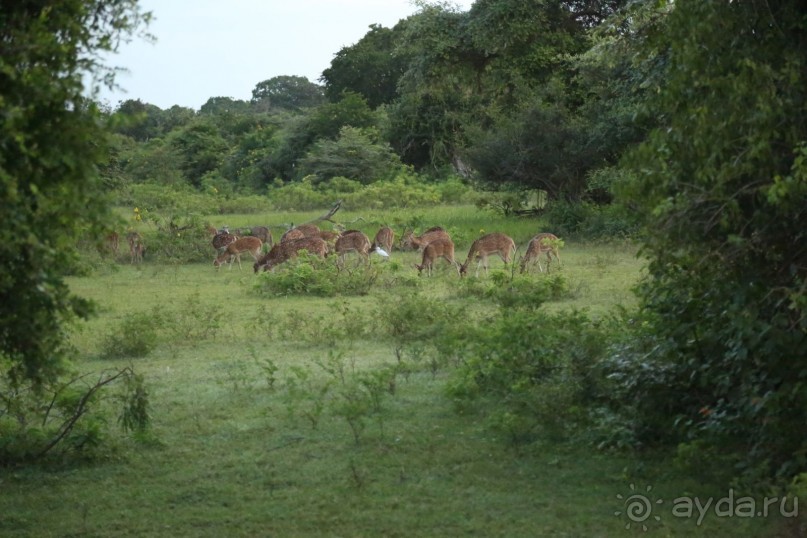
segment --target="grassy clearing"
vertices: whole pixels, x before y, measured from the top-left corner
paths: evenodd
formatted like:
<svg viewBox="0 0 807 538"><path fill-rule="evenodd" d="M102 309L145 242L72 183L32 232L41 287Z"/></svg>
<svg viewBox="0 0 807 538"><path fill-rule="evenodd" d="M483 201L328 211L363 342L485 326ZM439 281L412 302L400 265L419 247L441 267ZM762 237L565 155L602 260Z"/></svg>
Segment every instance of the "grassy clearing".
<svg viewBox="0 0 807 538"><path fill-rule="evenodd" d="M152 404L153 432L144 439L122 438L99 464L0 470L0 536L622 536L643 533L639 523L626 530L625 503L633 484L665 502L646 523L664 536L733 536L772 533L773 519L720 518L710 514L701 521L671 516L671 499L685 495L726 495L720 489L677 476L666 457L600 453L588 446L573 446L549 439L527 446L514 446L497 437L471 409L457 410L444 393L449 368L412 370L395 377L394 386L378 385L378 410L352 416L349 400L365 375L396 364L391 342L375 336L375 322L405 294L427 293L445 300L465 303L475 323L493 305L468 297L456 299L460 279L446 266L434 278L411 281L417 254L395 252L392 263L374 262L388 278L364 296L332 298L271 297L257 293L251 268L215 271L210 264L121 266L69 281L75 292L98 302L102 314L73 334L73 341L84 358L78 367L85 372L131 363L146 379ZM551 309L586 309L594 315L605 315L616 305L632 306L630 288L640 276L641 264L630 245L585 244L567 241L559 271L570 284L571 296L544 306ZM537 230L537 223L490 218L482 228L478 212L469 208L448 208L423 216L424 227L440 223L465 240L458 241L458 257L463 258L471 241L481 230L509 232L522 246ZM104 359L107 335L134 311L159 319L157 346L143 358ZM332 398L320 409L314 389L328 382ZM262 223L252 216L226 218L230 227ZM311 215L287 215L288 222L302 222Z"/></svg>

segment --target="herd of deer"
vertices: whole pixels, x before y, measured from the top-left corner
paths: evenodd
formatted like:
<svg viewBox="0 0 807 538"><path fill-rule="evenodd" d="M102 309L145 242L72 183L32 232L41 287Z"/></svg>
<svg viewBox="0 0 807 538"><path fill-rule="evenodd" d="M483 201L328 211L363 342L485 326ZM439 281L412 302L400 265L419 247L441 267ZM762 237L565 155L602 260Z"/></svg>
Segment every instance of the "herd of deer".
<svg viewBox="0 0 807 538"><path fill-rule="evenodd" d="M235 260L241 269L241 254L248 253L254 258L254 271L267 271L295 257L301 251L323 258L331 253L336 253L338 266L343 267L347 253L355 253L368 264L371 252L387 257L392 250L395 235L393 230L386 226L379 229L372 243L367 235L357 229L335 232L322 230L314 224L303 224L286 231L278 243L274 245L271 233L264 227L251 228L250 235L239 237L226 229L218 230L211 227L212 243L218 254L213 263L216 268L228 262L231 269ZM411 230L405 231L400 242L400 248L406 250L417 250L422 252L422 262L414 265L420 275L425 270L430 277L435 261L441 258L456 268L460 277L465 276L472 261L477 260L476 277L481 267L488 273L488 256L498 255L506 265L511 262L516 250L515 242L504 233L489 233L475 240L471 246L465 263L459 264L454 257L454 244L446 230L441 227L433 227L417 237ZM553 256L560 264L557 237L550 233L539 233L530 240L525 253L520 262L521 273L537 263L540 272L544 271L539 259L545 253L547 272ZM261 254L264 244L269 246L268 252Z"/></svg>

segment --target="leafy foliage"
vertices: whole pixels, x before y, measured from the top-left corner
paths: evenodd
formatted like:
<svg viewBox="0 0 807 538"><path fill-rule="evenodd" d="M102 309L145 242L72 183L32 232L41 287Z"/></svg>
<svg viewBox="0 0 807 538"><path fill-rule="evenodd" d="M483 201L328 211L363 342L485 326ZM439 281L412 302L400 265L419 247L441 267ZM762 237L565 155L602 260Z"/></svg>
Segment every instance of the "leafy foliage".
<svg viewBox="0 0 807 538"><path fill-rule="evenodd" d="M90 312L89 303L71 295L61 278L74 262L76 254L73 247L80 231L88 229L100 234L107 211L95 165L104 160L106 135L97 107L84 96L82 81L84 71L98 67L91 52L109 49L118 35L135 32L143 20L133 1L107 1L4 5L0 20L0 111L5 119L0 126L0 207L6 223L0 234L0 294L4 299L0 308L0 347L4 366L2 374L13 386L31 381L36 385L56 380L65 368L68 349L64 336L63 325L76 317L86 317Z"/></svg>
<svg viewBox="0 0 807 538"><path fill-rule="evenodd" d="M541 434L568 438L586 418L585 407L594 403L602 390L602 382L594 366L605 354L607 347L606 333L580 313L548 314L530 309L510 311L475 329L465 349L465 359L448 388L449 394L461 408L478 399L498 403L488 407L492 426L503 433L511 443L533 442Z"/></svg>
<svg viewBox="0 0 807 538"><path fill-rule="evenodd" d="M679 441L698 439L741 461L740 471L754 477L759 473L786 477L803 468L806 446L800 433L807 407L807 390L802 380L807 371L799 359L807 348L805 305L807 198L807 110L804 99L807 42L801 3L793 1L776 2L775 9L757 2L686 2L677 2L657 40L656 47L669 46L670 62L660 104L664 123L631 158L637 177L622 194L641 206L647 222L644 251L650 260L648 277L639 289L652 331L652 354L664 392L640 399L641 405L657 411L661 417L650 424L656 435L674 426Z"/></svg>
<svg viewBox="0 0 807 538"><path fill-rule="evenodd" d="M252 91L252 103L262 108L273 108L291 110L297 110L314 107L322 103L324 99L321 87L309 81L306 77L294 76L278 76L258 83Z"/></svg>
<svg viewBox="0 0 807 538"><path fill-rule="evenodd" d="M400 161L388 146L378 141L377 133L346 126L341 131L335 140L324 139L317 142L300 162L301 173L307 175L315 175L323 181L337 176L352 179L367 184L392 176L401 166Z"/></svg>
<svg viewBox="0 0 807 538"><path fill-rule="evenodd" d="M328 297L339 295L364 295L373 287L378 278L380 269L372 265L365 265L340 270L331 258L323 260L303 252L297 257L279 266L272 272L264 272L256 285L257 289L263 293L274 295L294 295L301 294Z"/></svg>
<svg viewBox="0 0 807 538"><path fill-rule="evenodd" d="M381 105L391 103L397 95L397 86L407 64L407 60L402 54L396 54L396 46L402 32L400 24L391 30L377 25L371 25L370 30L354 45L343 48L335 54L329 68L325 69L322 74L326 96L332 102L338 101L344 92L351 92L363 96L367 101L369 106L374 109Z"/></svg>

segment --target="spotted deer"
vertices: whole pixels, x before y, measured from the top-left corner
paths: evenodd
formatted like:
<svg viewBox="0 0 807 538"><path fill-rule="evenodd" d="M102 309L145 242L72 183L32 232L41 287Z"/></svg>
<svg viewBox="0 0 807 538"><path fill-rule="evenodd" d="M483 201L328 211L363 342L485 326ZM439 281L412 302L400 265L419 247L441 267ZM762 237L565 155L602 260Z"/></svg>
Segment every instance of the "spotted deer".
<svg viewBox="0 0 807 538"><path fill-rule="evenodd" d="M369 255L371 248L371 244L367 235L360 231L356 230L349 230L341 234L335 243L335 251L337 255L337 265L343 268L346 255L351 252L355 252L359 256L359 260L369 264Z"/></svg>
<svg viewBox="0 0 807 538"><path fill-rule="evenodd" d="M270 251L257 260L253 267L256 274L261 268L265 271L271 270L278 265L296 257L300 251L306 251L310 254L323 258L329 253L329 248L327 243L319 237L302 237L302 238L283 241L275 244Z"/></svg>
<svg viewBox="0 0 807 538"><path fill-rule="evenodd" d="M371 246L371 251L381 253L383 250L387 257L391 254L394 241L394 231L389 227L385 226L380 228L376 234L373 242Z"/></svg>
<svg viewBox="0 0 807 538"><path fill-rule="evenodd" d="M405 231L401 239L401 248L405 250L417 250L422 251L428 243L436 239L446 239L451 240L449 234L441 227L437 226L427 230L420 236L415 236L412 230Z"/></svg>
<svg viewBox="0 0 807 538"><path fill-rule="evenodd" d="M339 238L341 234L336 232L323 230L312 236L314 237L318 237L324 240L330 247L334 246L335 242Z"/></svg>
<svg viewBox="0 0 807 538"><path fill-rule="evenodd" d="M448 263L456 267L459 273L459 264L455 261L454 254L454 244L448 237L440 237L429 242L423 250L421 265L415 264L414 266L420 275L424 269L427 271L427 276L431 276L433 267L435 260L441 258L445 259Z"/></svg>
<svg viewBox="0 0 807 538"><path fill-rule="evenodd" d="M250 229L250 234L255 237L261 240L263 244L268 245L268 247L273 246L273 239L271 231L268 227L262 226L255 226Z"/></svg>
<svg viewBox="0 0 807 538"><path fill-rule="evenodd" d="M549 269L552 259L553 254L560 265L560 262L557 242L559 238L551 233L539 233L532 238L528 244L526 252L520 262L520 272L523 273L527 270L529 264L533 265L537 264L540 272L543 272L540 261L541 254L546 253L547 259L547 273Z"/></svg>
<svg viewBox="0 0 807 538"><path fill-rule="evenodd" d="M127 232L127 241L130 251L130 263L134 264L142 262L145 251L145 246L143 243L142 236L136 231Z"/></svg>
<svg viewBox="0 0 807 538"><path fill-rule="evenodd" d="M317 236L321 230L320 230L318 226L314 224L302 224L292 228L284 233L281 237L280 242L307 237Z"/></svg>
<svg viewBox="0 0 807 538"><path fill-rule="evenodd" d="M235 235L228 232L221 231L217 231L211 242L215 250L219 253L223 253L230 244L238 240L238 236Z"/></svg>
<svg viewBox="0 0 807 538"><path fill-rule="evenodd" d="M467 274L468 267L474 259L478 259L475 276L478 277L480 266L484 267L486 276L488 272L488 256L494 254L498 254L505 264L509 264L516 249L513 239L503 233L495 232L484 235L473 242L469 250L465 263L461 264L459 272L461 277Z"/></svg>
<svg viewBox="0 0 807 538"><path fill-rule="evenodd" d="M239 269L242 269L240 257L245 252L249 253L257 261L263 245L262 241L256 237L249 236L240 238L233 242L227 245L223 252L220 253L213 262L214 267L218 268L224 263L229 262L229 268L232 269L233 261L237 260L239 265Z"/></svg>
<svg viewBox="0 0 807 538"><path fill-rule="evenodd" d="M117 258L119 251L119 244L120 238L118 233L114 231L110 231L105 237L106 245L110 252L112 253L113 257Z"/></svg>

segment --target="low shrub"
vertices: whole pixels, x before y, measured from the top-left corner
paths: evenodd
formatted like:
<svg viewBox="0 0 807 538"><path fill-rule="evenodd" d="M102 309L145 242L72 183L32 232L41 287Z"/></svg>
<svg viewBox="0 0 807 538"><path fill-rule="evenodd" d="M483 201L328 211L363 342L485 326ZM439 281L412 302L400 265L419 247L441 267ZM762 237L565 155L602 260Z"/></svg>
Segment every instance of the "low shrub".
<svg viewBox="0 0 807 538"><path fill-rule="evenodd" d="M39 461L85 461L102 459L114 455L115 445L110 443L109 414L115 411L108 402L117 402L120 406L119 423L124 431L145 432L149 424L149 404L142 377L137 375L131 367L108 370L82 375L67 372L65 377L54 383L47 382L36 387L11 381L6 375L0 377L0 466ZM6 372L8 364L0 359L0 369Z"/></svg>
<svg viewBox="0 0 807 538"><path fill-rule="evenodd" d="M511 442L518 443L533 441L543 435L568 438L587 417L587 408L598 400L603 391L603 380L596 366L607 350L608 332L579 312L552 314L531 310L525 311L515 310L476 327L470 346L466 347L466 358L447 387L448 394L462 408L470 401L481 399L492 403L486 407L491 427L504 433Z"/></svg>
<svg viewBox="0 0 807 538"><path fill-rule="evenodd" d="M441 183L427 183L421 180L412 172L404 170L391 180L377 181L367 185L346 178L338 177L316 184L310 176L298 181L279 186L273 185L268 192L268 197L275 210L312 210L328 206L338 199L343 201L343 207L348 210L361 209L388 209L431 206L442 204L465 203L475 200L475 194L472 188L455 178Z"/></svg>
<svg viewBox="0 0 807 538"><path fill-rule="evenodd" d="M162 317L155 311L150 312L136 312L125 315L103 340L101 347L103 356L107 358L137 358L146 356L157 347L159 338L158 329L162 324Z"/></svg>
<svg viewBox="0 0 807 538"><path fill-rule="evenodd" d="M517 275L501 270L492 270L487 279L467 278L460 281L458 287L460 295L467 295L492 300L505 310L519 309L536 310L548 301L558 301L568 297L571 293L567 279L562 274L547 275L541 278L528 275Z"/></svg>
<svg viewBox="0 0 807 538"><path fill-rule="evenodd" d="M323 259L303 253L295 259L290 260L275 268L274 272L265 272L260 275L255 286L260 293L272 295L310 295L324 297L332 297L340 295L354 296L367 294L376 282L381 270L377 264L350 266L351 262L349 259L345 268L339 268L332 259Z"/></svg>
<svg viewBox="0 0 807 538"><path fill-rule="evenodd" d="M180 226L181 230L173 230L169 227L163 229L143 233L143 242L146 248L144 259L149 262L154 261L169 264L198 263L207 261L212 263L215 253L210 241L211 237L204 226L195 217L187 224Z"/></svg>
<svg viewBox="0 0 807 538"><path fill-rule="evenodd" d="M617 204L599 205L587 202L570 202L558 200L548 204L543 214L548 226L555 234L560 236L593 239L621 239L631 237L637 233L639 226L638 218L636 214Z"/></svg>

